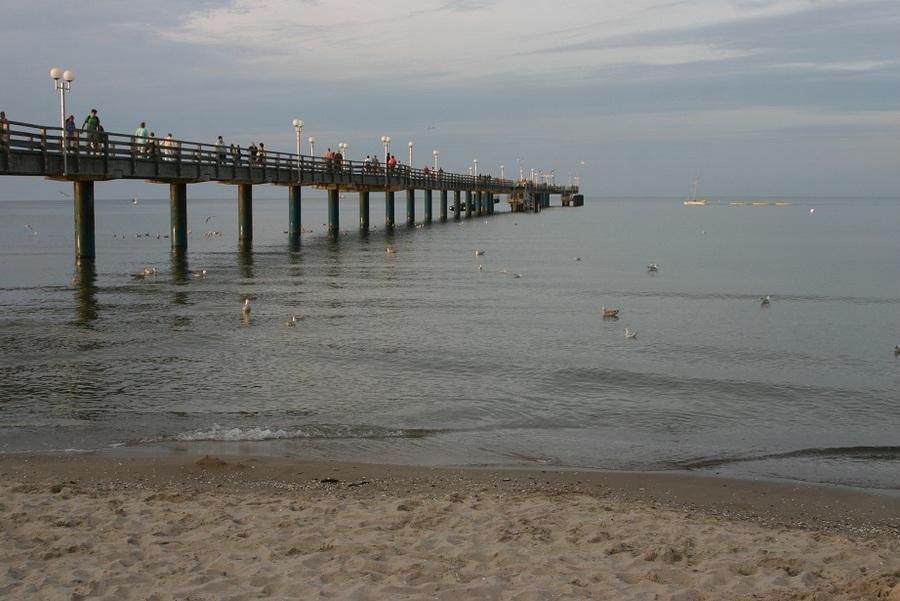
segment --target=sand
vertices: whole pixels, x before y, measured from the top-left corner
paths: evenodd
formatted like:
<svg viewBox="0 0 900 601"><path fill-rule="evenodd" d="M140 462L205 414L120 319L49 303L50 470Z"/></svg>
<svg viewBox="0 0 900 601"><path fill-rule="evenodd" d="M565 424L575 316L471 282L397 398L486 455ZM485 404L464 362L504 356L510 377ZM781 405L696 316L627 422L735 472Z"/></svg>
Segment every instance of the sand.
<svg viewBox="0 0 900 601"><path fill-rule="evenodd" d="M638 600L900 600L900 498L832 488L665 474L437 469L309 462L240 456L197 457L185 456L145 457L0 455L0 599L201 601L250 599L457 600L631 599Z"/></svg>

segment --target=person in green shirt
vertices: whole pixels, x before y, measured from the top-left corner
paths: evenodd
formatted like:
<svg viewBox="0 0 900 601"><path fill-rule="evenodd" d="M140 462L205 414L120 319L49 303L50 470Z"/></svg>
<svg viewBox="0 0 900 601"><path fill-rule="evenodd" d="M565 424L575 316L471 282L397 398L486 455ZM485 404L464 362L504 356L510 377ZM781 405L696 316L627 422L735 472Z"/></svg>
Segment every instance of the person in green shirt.
<svg viewBox="0 0 900 601"><path fill-rule="evenodd" d="M135 130L134 139L135 151L140 154L146 154L147 150L147 142L150 135L145 122L140 122L139 127Z"/></svg>
<svg viewBox="0 0 900 601"><path fill-rule="evenodd" d="M97 113L97 109L92 109L90 113L83 122L82 131L87 132L88 136L89 149L93 152L99 151L99 132L100 120Z"/></svg>

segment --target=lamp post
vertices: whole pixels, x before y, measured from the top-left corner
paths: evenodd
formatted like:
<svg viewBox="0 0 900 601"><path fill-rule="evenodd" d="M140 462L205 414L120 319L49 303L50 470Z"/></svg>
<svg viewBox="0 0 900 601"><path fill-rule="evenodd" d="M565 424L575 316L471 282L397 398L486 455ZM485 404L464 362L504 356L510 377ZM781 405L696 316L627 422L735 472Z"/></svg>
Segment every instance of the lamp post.
<svg viewBox="0 0 900 601"><path fill-rule="evenodd" d="M385 135L381 137L384 148L384 159L385 167L387 170L388 156L391 140L390 136Z"/></svg>
<svg viewBox="0 0 900 601"><path fill-rule="evenodd" d="M301 167L301 135L302 129L304 124L302 120L298 119L294 119L292 122L293 127L295 128L296 136L297 166L298 164L298 180Z"/></svg>
<svg viewBox="0 0 900 601"><path fill-rule="evenodd" d="M408 145L408 151L409 167L412 168L413 164L413 152L414 142L409 140Z"/></svg>
<svg viewBox="0 0 900 601"><path fill-rule="evenodd" d="M470 165L468 168L468 173L471 178L473 171L473 169Z"/></svg>
<svg viewBox="0 0 900 601"><path fill-rule="evenodd" d="M60 92L61 122L61 150L63 157L63 176L68 175L67 164L66 133L65 124L66 120L65 97L65 93L71 89L71 84L75 78L74 73L70 70L63 71L62 69L55 67L50 70L50 77L54 80L56 90Z"/></svg>
<svg viewBox="0 0 900 601"><path fill-rule="evenodd" d="M502 163L500 166L500 178L503 179L504 179L504 166Z"/></svg>
<svg viewBox="0 0 900 601"><path fill-rule="evenodd" d="M347 151L349 144L345 143L342 142L338 144L338 147L341 153L343 162L348 160Z"/></svg>
<svg viewBox="0 0 900 601"><path fill-rule="evenodd" d="M474 174L476 178L478 175L478 159L474 159L473 161L474 165Z"/></svg>
<svg viewBox="0 0 900 601"><path fill-rule="evenodd" d="M433 168L435 172L438 170L438 158L440 154L440 152L436 149L432 151L433 157Z"/></svg>
<svg viewBox="0 0 900 601"><path fill-rule="evenodd" d="M315 157L315 148L316 138L311 136L308 139L308 141L310 149L310 155L314 157Z"/></svg>

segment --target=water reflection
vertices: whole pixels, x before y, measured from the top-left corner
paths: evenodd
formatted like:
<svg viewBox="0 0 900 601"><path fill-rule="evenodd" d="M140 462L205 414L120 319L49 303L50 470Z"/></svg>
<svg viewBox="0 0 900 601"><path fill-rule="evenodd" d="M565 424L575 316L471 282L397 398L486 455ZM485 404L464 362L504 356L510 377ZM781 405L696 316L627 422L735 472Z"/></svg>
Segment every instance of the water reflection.
<svg viewBox="0 0 900 601"><path fill-rule="evenodd" d="M96 265L94 260L82 259L77 262L72 282L75 292L76 314L76 322L81 325L89 325L99 317L97 298L98 287L96 282L97 278Z"/></svg>
<svg viewBox="0 0 900 601"><path fill-rule="evenodd" d="M239 247L237 255L239 269L242 277L246 279L252 279L254 276L254 258L251 243L248 241L241 244Z"/></svg>
<svg viewBox="0 0 900 601"><path fill-rule="evenodd" d="M187 252L183 249L178 248L173 250L170 257L172 278L173 283L176 287L173 297L173 303L176 305L186 305L188 302L188 295L187 291L184 287L188 282L190 278L189 265L188 263ZM182 323L176 323L176 325L185 325Z"/></svg>

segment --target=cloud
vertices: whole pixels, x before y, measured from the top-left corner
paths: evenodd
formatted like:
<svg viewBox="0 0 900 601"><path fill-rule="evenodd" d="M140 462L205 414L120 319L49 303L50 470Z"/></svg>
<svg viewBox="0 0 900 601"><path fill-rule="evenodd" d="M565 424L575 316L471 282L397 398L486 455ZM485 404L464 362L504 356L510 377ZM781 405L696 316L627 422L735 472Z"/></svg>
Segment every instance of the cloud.
<svg viewBox="0 0 900 601"><path fill-rule="evenodd" d="M226 5L188 12L170 29L156 31L164 40L215 48L262 77L294 76L313 81L418 81L424 84L465 84L503 77L575 79L588 68L636 65L665 65L731 60L752 55L758 50L702 38L662 44L652 36L673 31L687 32L709 27L794 14L848 4L848 0L816 0L746 1L697 0L662 4L648 0L619 1L569 0L565 3L537 0L399 0L387 4L341 0L325 2L285 0L231 0ZM642 42L622 43L629 36Z"/></svg>

